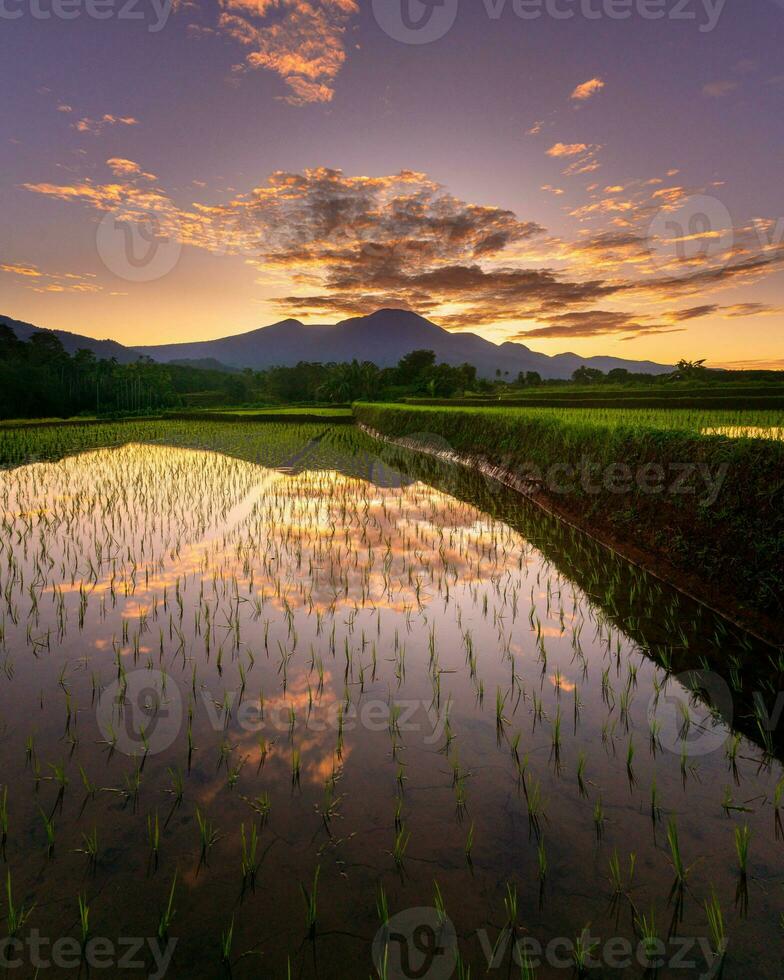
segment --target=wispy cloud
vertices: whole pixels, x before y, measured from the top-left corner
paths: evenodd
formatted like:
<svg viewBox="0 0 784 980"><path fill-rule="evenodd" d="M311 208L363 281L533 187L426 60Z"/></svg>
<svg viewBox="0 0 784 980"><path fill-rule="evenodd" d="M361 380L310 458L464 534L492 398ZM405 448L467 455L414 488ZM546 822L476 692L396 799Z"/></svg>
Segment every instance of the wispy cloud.
<svg viewBox="0 0 784 980"><path fill-rule="evenodd" d="M589 148L587 144L581 143L564 144L563 142L557 142L546 151L549 156L557 158L568 157L573 157L585 153Z"/></svg>
<svg viewBox="0 0 784 980"><path fill-rule="evenodd" d="M736 90L739 86L738 81L728 80L717 80L704 85L702 91L705 96L713 98L720 98L725 96Z"/></svg>
<svg viewBox="0 0 784 980"><path fill-rule="evenodd" d="M359 12L358 4L353 0L222 0L222 9L217 22L217 30L228 36L247 49L244 64L245 69L264 69L274 72L282 78L290 90L286 100L292 104L325 103L333 100L335 80L346 61L346 30L353 16Z"/></svg>
<svg viewBox="0 0 784 980"><path fill-rule="evenodd" d="M577 86L573 91L571 95L571 99L577 101L586 101L605 87L605 83L602 79L595 77Z"/></svg>
<svg viewBox="0 0 784 980"><path fill-rule="evenodd" d="M100 135L106 127L116 126L117 125L130 126L139 125L139 120L131 116L117 116L108 113L103 115L100 119L94 119L87 117L82 118L73 124L73 128L82 133L89 133L95 136Z"/></svg>

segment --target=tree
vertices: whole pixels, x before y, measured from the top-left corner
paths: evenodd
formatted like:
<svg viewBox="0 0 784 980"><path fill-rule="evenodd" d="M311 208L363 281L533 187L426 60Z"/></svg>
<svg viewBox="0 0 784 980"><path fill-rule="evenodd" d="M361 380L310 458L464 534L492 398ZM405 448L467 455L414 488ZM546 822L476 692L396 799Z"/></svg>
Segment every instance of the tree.
<svg viewBox="0 0 784 980"><path fill-rule="evenodd" d="M402 358L398 363L398 372L404 384L416 379L419 379L431 368L435 365L436 357L435 352L431 350L414 350Z"/></svg>
<svg viewBox="0 0 784 980"><path fill-rule="evenodd" d="M605 377L602 371L583 365L572 373L572 380L577 383L582 384L591 384L600 381Z"/></svg>
<svg viewBox="0 0 784 980"><path fill-rule="evenodd" d="M542 384L542 379L539 372L533 371L521 372L518 375L517 381L520 386L536 386Z"/></svg>
<svg viewBox="0 0 784 980"><path fill-rule="evenodd" d="M701 359L694 361L682 359L677 362L676 371L670 376L676 380L697 380L705 377L709 370L705 366L705 359Z"/></svg>

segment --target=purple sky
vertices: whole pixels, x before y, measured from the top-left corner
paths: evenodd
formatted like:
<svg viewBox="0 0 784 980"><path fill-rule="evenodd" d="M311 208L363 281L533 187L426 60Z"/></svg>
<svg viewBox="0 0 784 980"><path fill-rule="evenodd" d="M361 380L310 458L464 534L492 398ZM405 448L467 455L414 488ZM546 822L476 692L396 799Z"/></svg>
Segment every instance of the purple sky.
<svg viewBox="0 0 784 980"><path fill-rule="evenodd" d="M550 354L562 350L659 359L707 357L713 363L784 363L784 195L780 178L784 137L784 3L770 0L546 0L450 0L429 11L417 0L327 0L261 0L179 3L170 11L147 0L99 0L102 20L87 0L65 0L73 19L55 16L59 0L0 0L0 37L5 97L0 108L0 312L43 325L136 344L210 338L255 328L290 314L315 324L389 305L410 307L451 329L470 329L496 340L512 337ZM410 39L455 23L430 43L404 43L403 12L425 24Z"/></svg>

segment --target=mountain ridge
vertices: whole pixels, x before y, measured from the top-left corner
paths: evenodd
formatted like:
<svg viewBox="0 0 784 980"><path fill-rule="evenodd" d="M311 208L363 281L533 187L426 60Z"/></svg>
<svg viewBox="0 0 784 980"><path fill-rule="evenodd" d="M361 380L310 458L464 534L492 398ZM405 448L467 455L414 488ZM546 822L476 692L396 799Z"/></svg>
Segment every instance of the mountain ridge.
<svg viewBox="0 0 784 980"><path fill-rule="evenodd" d="M465 363L475 365L480 376L514 378L521 371L537 371L544 379L567 378L581 365L605 371L620 367L635 372L658 374L669 372L672 367L647 360L640 361L601 355L582 357L571 352L549 355L534 351L523 344L512 341L496 344L471 332L451 332L412 311L386 308L365 316L347 318L335 324L306 325L292 317L260 328L211 340L128 347L112 340L99 340L60 330L49 331L58 336L70 354L81 347L91 350L99 357L115 357L123 364L146 355L159 362L216 362L232 370L252 369L259 370L275 366L293 366L300 361L324 362L371 361L382 368L396 365L402 357L416 349L434 349L438 361L456 366ZM21 339L27 339L38 327L0 315L0 321L8 324Z"/></svg>

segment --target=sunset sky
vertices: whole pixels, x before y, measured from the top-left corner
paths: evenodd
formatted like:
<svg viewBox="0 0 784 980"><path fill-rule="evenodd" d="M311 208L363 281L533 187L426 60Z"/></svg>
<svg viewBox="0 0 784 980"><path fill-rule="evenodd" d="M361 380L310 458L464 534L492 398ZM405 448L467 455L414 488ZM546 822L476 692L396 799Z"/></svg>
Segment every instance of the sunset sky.
<svg viewBox="0 0 784 980"><path fill-rule="evenodd" d="M311 323L331 322L386 306L409 307L452 330L473 330L493 340L515 339L549 355L562 351L651 359L706 358L713 364L784 367L784 57L784 0L546 0L446 0L431 10L416 0L181 0L169 11L160 0L100 0L101 20L86 0L68 0L69 20L52 15L53 0L0 0L0 43L4 89L0 121L0 314L131 345L207 339L242 332L292 316Z"/></svg>

